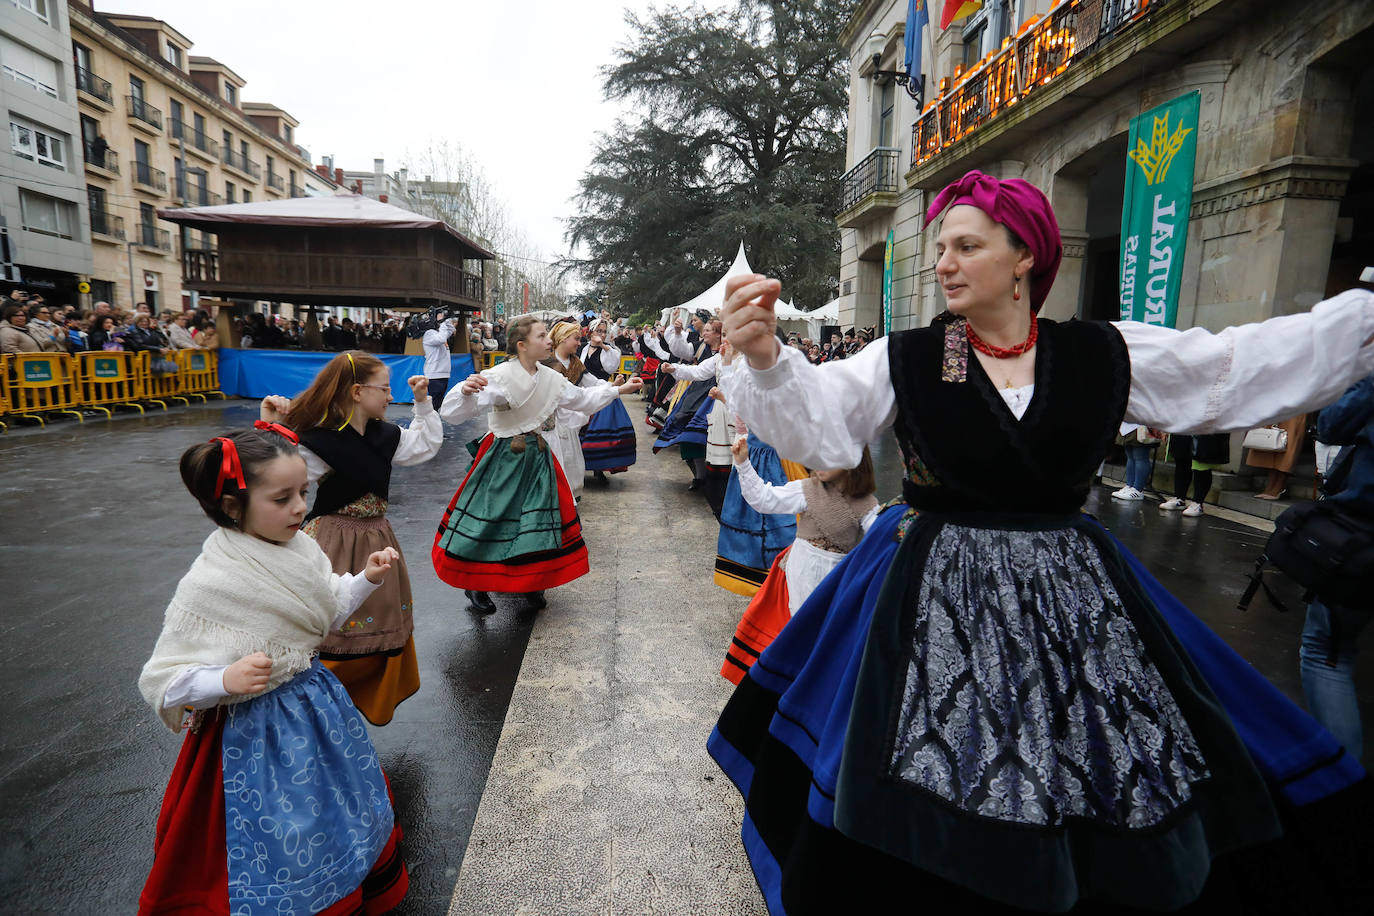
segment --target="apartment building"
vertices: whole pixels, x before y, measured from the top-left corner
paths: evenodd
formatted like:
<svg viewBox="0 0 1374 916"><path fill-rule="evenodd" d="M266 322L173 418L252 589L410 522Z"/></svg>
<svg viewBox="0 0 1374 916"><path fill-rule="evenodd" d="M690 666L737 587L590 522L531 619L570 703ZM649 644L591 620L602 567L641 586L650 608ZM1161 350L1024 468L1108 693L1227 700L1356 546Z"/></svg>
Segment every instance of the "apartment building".
<svg viewBox="0 0 1374 916"><path fill-rule="evenodd" d="M1134 116L1186 93L1198 92L1200 107L1196 162L1176 326L1214 329L1307 309L1325 296L1354 285L1374 250L1374 50L1374 4L1316 0L1298 6L1242 0L986 0L976 12L940 30L938 5L929 3L931 23L923 43L925 93L920 105L902 85L907 0L863 0L841 37L851 50L848 163L837 220L842 228L840 310L844 326L880 324L885 242L893 234L892 329L924 326L945 307L934 272L936 224L922 232L921 220L935 192L970 169L1029 180L1048 193L1063 233L1064 258L1044 312L1048 317L1108 319L1119 317L1119 255L1129 125Z"/></svg>
<svg viewBox="0 0 1374 916"><path fill-rule="evenodd" d="M65 0L0 0L0 101L9 122L10 146L0 148L0 250L3 254L5 289L21 285L57 304L79 302L78 284L92 266L73 71L70 63L70 34Z"/></svg>
<svg viewBox="0 0 1374 916"><path fill-rule="evenodd" d="M70 0L71 42L79 116L79 137L85 160L85 188L90 223L92 296L126 306L143 301L154 309L189 306L193 297L181 289L180 253L213 246L213 236L177 227L156 218L158 208L217 205L306 196L305 175L312 167L294 138L299 121L273 104L244 101L245 79L222 61L192 54L193 42L168 22L144 16L100 12L88 0Z"/></svg>

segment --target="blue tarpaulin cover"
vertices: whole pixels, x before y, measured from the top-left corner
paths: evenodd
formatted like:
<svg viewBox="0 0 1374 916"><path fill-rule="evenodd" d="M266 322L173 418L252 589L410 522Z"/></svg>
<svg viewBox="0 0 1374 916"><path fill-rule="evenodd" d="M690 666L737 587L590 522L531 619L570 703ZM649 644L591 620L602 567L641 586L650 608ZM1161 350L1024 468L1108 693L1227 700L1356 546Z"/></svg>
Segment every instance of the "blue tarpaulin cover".
<svg viewBox="0 0 1374 916"><path fill-rule="evenodd" d="M258 398L273 394L294 397L307 388L320 370L337 354L329 352L266 350L244 350L225 348L218 350L220 390L229 395ZM389 368L393 400L399 403L412 403L413 394L406 381L411 375L424 375L424 361L422 355L370 354L382 360ZM451 379L460 382L475 371L471 355L453 355L451 359Z"/></svg>

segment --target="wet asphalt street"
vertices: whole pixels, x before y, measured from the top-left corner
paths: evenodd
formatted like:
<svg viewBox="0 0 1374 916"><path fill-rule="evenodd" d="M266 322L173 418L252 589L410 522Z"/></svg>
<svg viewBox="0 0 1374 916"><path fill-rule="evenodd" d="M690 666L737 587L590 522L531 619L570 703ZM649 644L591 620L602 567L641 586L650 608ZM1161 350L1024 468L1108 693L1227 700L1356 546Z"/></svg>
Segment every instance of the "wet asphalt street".
<svg viewBox="0 0 1374 916"><path fill-rule="evenodd" d="M131 914L149 866L158 807L181 740L162 726L136 691L137 675L157 636L164 607L211 527L179 482L176 465L183 448L256 418L255 402L233 401L138 417L55 424L45 430L13 428L0 438L0 622L7 651L0 679L7 706L0 720L0 913ZM435 578L427 554L440 512L471 461L463 444L486 429L484 419L448 428L440 456L423 466L395 470L389 514L412 571L422 686L387 727L371 730L395 792L412 884L403 914L446 913L528 639L533 616L508 602L491 618L474 618L463 611L463 596ZM1247 569L1267 538L1263 531L1214 517L1191 519L1159 512L1155 503L1119 503L1098 487L1086 506L1178 596L1291 698L1302 701L1296 658L1302 617L1277 613L1260 597L1247 615L1234 609ZM896 494L900 468L891 436L875 448L882 500ZM632 474L661 474L664 487L686 484L680 462L649 459L643 452ZM1358 680L1367 723L1374 712L1374 678L1367 663ZM684 569L697 561L707 577L712 557L681 558ZM396 407L393 418L409 417L409 408Z"/></svg>

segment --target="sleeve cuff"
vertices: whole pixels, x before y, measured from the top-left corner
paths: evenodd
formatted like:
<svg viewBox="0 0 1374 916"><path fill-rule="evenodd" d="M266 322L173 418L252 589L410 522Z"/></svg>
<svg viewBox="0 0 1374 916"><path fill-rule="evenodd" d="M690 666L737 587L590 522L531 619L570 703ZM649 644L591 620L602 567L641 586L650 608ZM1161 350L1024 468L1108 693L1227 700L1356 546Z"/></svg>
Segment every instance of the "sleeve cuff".
<svg viewBox="0 0 1374 916"><path fill-rule="evenodd" d="M749 365L750 373L756 386L763 390L772 390L782 386L792 378L792 369L789 363L789 356L785 347L780 347L774 365L770 368L761 370Z"/></svg>

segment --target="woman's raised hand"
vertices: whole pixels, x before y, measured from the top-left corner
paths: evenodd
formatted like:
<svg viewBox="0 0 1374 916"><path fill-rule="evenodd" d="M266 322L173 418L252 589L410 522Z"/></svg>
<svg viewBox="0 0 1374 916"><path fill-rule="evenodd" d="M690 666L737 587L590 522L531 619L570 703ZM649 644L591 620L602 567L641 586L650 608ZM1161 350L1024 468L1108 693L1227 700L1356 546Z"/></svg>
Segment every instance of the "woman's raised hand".
<svg viewBox="0 0 1374 916"><path fill-rule="evenodd" d="M756 369L769 369L776 361L779 347L776 338L776 316L774 307L780 293L780 281L757 274L733 276L727 280L722 318L725 336L736 349L747 357L751 366Z"/></svg>

